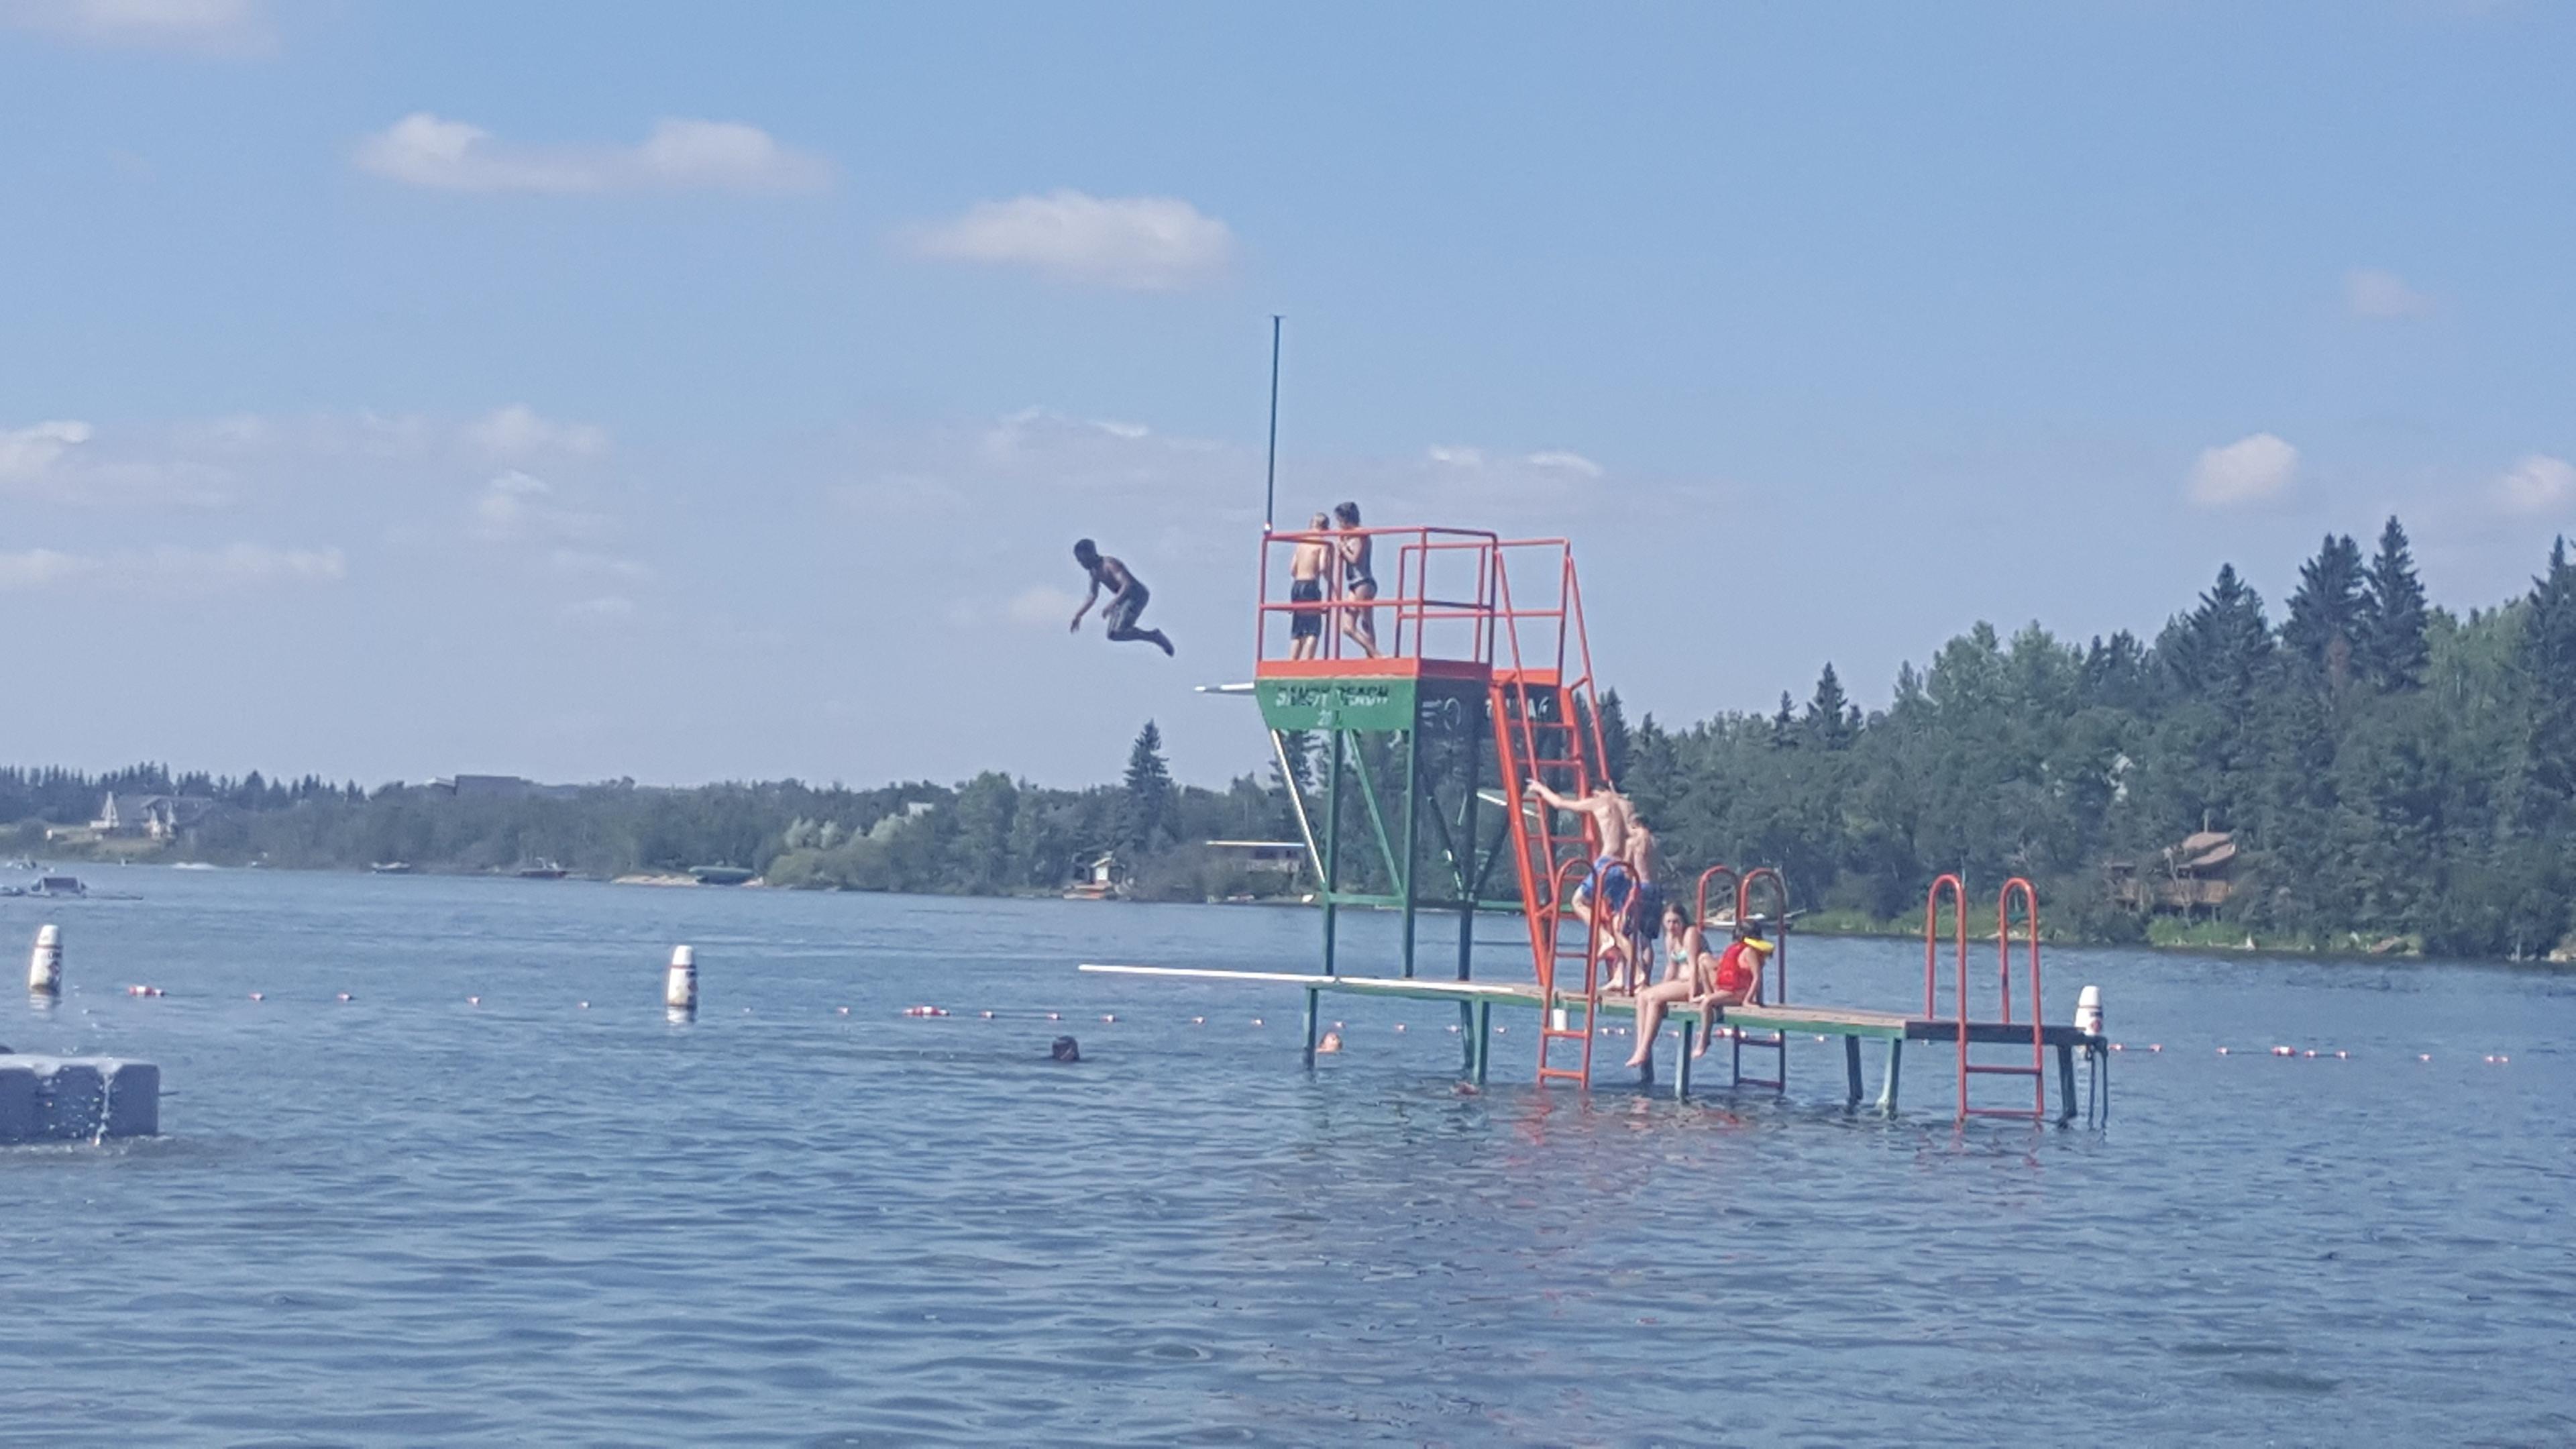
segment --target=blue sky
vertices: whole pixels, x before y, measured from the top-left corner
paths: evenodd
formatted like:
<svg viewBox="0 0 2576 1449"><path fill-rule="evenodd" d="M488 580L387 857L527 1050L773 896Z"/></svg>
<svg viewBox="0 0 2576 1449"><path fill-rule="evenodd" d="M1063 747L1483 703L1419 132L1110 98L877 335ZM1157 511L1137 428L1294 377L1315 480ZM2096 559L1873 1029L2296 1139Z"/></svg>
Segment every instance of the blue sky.
<svg viewBox="0 0 2576 1449"><path fill-rule="evenodd" d="M376 780L487 770L562 779L950 778L994 766L1056 784L1111 777L1142 718L1159 719L1183 777L1214 782L1263 758L1249 708L1189 690L1246 674L1271 312L1287 314L1282 511L1357 496L1380 518L1565 533L1577 540L1603 673L1635 706L1676 722L1806 694L1827 658L1863 700L1974 621L2149 633L2231 559L2276 601L2319 536L2407 520L2437 600L2465 609L2515 593L2576 511L2575 9L2527 4L1397 7L310 6L246 0L0 0L0 612L19 656L10 758L101 766L134 759ZM1181 658L1066 634L1082 533L1135 565Z"/></svg>

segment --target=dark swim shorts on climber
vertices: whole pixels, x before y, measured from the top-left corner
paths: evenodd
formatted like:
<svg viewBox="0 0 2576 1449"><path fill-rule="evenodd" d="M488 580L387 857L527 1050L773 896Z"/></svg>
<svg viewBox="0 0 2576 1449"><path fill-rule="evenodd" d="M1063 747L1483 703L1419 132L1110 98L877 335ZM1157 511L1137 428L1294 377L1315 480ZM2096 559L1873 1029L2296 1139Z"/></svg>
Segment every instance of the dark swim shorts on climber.
<svg viewBox="0 0 2576 1449"><path fill-rule="evenodd" d="M1322 586L1320 579L1296 579L1291 581L1290 600L1292 604L1310 606L1292 611L1292 638L1320 637L1323 633Z"/></svg>

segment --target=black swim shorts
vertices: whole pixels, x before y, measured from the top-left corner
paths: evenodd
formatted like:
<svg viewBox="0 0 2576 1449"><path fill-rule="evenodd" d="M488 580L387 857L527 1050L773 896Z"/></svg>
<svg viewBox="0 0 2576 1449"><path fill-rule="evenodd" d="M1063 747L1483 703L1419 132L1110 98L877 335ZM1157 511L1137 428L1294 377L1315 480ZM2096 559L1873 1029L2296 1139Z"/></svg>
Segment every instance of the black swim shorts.
<svg viewBox="0 0 2576 1449"><path fill-rule="evenodd" d="M1292 611L1292 638L1320 637L1323 633L1322 588L1320 578L1291 581L1290 600L1293 604L1308 604L1316 607Z"/></svg>

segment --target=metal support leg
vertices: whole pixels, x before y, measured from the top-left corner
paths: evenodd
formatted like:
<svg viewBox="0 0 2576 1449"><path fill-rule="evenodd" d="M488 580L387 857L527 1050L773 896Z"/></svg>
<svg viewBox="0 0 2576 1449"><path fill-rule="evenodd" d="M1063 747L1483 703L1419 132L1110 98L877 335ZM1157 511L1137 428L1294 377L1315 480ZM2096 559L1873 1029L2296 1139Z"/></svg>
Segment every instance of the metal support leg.
<svg viewBox="0 0 2576 1449"><path fill-rule="evenodd" d="M1888 1048L1882 1092L1877 1103L1879 1110L1892 1115L1897 1108L1902 1053L1904 1042L1902 1037L1891 1037L1888 1041Z"/></svg>
<svg viewBox="0 0 2576 1449"><path fill-rule="evenodd" d="M2073 1048L2072 1043L2060 1043L2057 1047L2061 1097L2061 1111L2058 1120L2060 1124L2070 1123L2075 1116L2076 1106Z"/></svg>
<svg viewBox="0 0 2576 1449"><path fill-rule="evenodd" d="M1689 1094L1695 1031L1698 1024L1684 1019L1680 1024L1678 1053L1675 1062L1675 1100L1687 1099Z"/></svg>
<svg viewBox="0 0 2576 1449"><path fill-rule="evenodd" d="M1314 1063L1317 1042L1318 1008L1319 990L1308 987L1304 992L1303 1027L1305 1065L1311 1069Z"/></svg>
<svg viewBox="0 0 2576 1449"><path fill-rule="evenodd" d="M1847 1110L1857 1107L1863 1096L1862 1057L1860 1037L1846 1034L1843 1038L1847 1070Z"/></svg>
<svg viewBox="0 0 2576 1449"><path fill-rule="evenodd" d="M1473 1034L1473 1079L1479 1086L1486 1082L1488 1074L1490 1022L1492 1004L1489 1000L1474 1003L1475 1015Z"/></svg>
<svg viewBox="0 0 2576 1449"><path fill-rule="evenodd" d="M1647 1045L1647 1056L1638 1068L1638 1082L1641 1088L1650 1089L1655 1085L1656 1076L1652 1045L1650 1041Z"/></svg>

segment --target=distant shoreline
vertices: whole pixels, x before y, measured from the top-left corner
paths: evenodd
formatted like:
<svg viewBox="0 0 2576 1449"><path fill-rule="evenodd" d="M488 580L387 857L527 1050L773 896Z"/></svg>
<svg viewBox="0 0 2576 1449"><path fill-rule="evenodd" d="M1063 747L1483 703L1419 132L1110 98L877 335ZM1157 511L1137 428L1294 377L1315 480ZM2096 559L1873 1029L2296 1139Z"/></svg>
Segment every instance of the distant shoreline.
<svg viewBox="0 0 2576 1449"><path fill-rule="evenodd" d="M2152 918L2147 939L2122 941L2047 932L2042 939L2048 945L2353 961L2490 960L2486 958L2429 957L2418 938L2404 937L2363 944L2359 932L2345 932L2349 945L2288 940L2214 921L2185 926L2168 918ZM1060 900L1060 892L1036 889L998 892L873 890L834 886L773 886L759 877L735 884L711 885L684 871L637 871L610 876L575 871L562 879L621 886L904 896L940 899ZM1920 940L1920 923L1873 920L1843 912L1824 912L1800 921L1795 930L1805 936L1865 939ZM190 858L138 860L164 869L267 870L322 874L394 874L357 866L280 866ZM1136 905L1222 905L1316 910L1315 903L1290 896L1241 899L1162 900L1127 898L1117 903ZM511 870L415 865L401 875L453 879L520 880ZM124 867L142 856L139 851L106 856L66 855L49 870L66 865ZM2493 964L2564 967L2576 963L2564 952L2543 957L2495 958ZM1992 947L1996 936L1991 930L1970 933L1972 947Z"/></svg>

